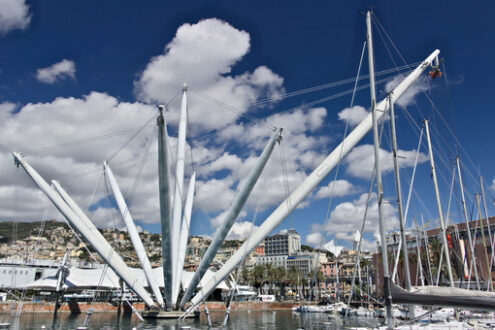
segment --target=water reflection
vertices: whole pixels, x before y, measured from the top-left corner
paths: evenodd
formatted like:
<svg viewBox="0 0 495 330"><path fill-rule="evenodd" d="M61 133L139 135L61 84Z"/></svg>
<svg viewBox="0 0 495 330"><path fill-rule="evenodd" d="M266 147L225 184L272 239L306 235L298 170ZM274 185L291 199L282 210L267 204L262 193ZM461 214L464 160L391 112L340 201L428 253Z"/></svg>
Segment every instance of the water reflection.
<svg viewBox="0 0 495 330"><path fill-rule="evenodd" d="M321 313L304 313L300 314L289 311L232 311L226 329L339 329L343 327L343 323L340 317L331 317L327 314ZM199 319L189 319L184 321L148 319L143 323L136 317L129 314L99 313L93 313L88 324L88 329L106 330L115 329L130 330L134 328L139 329L171 329L178 330L185 326L191 329L207 329L207 321L203 313ZM11 329L63 329L75 329L84 324L85 314L69 314L59 313L55 319L49 314L42 314L26 313L17 318L12 317L7 314L0 314L0 323L6 322L11 324ZM362 319L352 318L344 325L349 326L374 326L379 323L376 319ZM211 311L210 316L214 327L221 327L226 313Z"/></svg>

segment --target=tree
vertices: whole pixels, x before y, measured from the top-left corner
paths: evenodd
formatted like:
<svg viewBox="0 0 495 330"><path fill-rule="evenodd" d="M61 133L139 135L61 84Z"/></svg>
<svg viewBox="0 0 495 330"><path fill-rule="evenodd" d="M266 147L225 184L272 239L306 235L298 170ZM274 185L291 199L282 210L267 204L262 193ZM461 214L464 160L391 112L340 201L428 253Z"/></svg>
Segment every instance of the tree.
<svg viewBox="0 0 495 330"><path fill-rule="evenodd" d="M285 267L281 266L277 267L275 267L274 272L274 280L280 289L280 293L281 295L285 295L286 274L287 274Z"/></svg>
<svg viewBox="0 0 495 330"><path fill-rule="evenodd" d="M288 270L286 275L287 279L288 282L293 292L296 292L297 290L297 286L299 281L299 277L298 270L294 267L290 267Z"/></svg>
<svg viewBox="0 0 495 330"><path fill-rule="evenodd" d="M265 272L266 278L268 282L269 288L269 292L272 293L273 293L273 282L275 278L275 267L270 263L266 263L265 266Z"/></svg>
<svg viewBox="0 0 495 330"><path fill-rule="evenodd" d="M251 271L251 276L250 274L251 280L252 280L255 287L259 290L263 283L264 273L265 269L263 265L255 265Z"/></svg>
<svg viewBox="0 0 495 330"><path fill-rule="evenodd" d="M241 274L241 280L243 284L249 283L251 279L250 272L246 267L243 267L240 276Z"/></svg>
<svg viewBox="0 0 495 330"><path fill-rule="evenodd" d="M367 268L365 267L370 267L371 265L370 259L366 258L361 258L360 261L360 267L363 269Z"/></svg>

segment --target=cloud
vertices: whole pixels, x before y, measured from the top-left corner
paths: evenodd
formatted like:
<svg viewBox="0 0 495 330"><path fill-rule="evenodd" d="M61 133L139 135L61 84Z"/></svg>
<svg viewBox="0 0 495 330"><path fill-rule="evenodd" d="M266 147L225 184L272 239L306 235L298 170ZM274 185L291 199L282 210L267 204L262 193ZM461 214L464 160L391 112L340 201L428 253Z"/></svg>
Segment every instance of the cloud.
<svg viewBox="0 0 495 330"><path fill-rule="evenodd" d="M226 127L234 122L244 113L249 110L250 104L256 101L260 96L277 97L283 93L283 79L265 66L260 66L252 72L246 72L235 76L229 75L233 66L237 63L246 55L250 48L250 37L248 33L237 29L225 22L214 18L202 20L195 24L184 24L180 26L174 38L165 48L164 54L153 57L135 83L135 92L138 98L146 102L158 102L165 103L171 100L178 91L178 87L184 82L188 84L192 92L190 96L191 104L188 109L190 116L189 121L197 133L203 130L218 129ZM223 106L205 99L205 97L218 100L227 105L228 110ZM168 119L171 123L176 121L178 116L174 115Z"/></svg>
<svg viewBox="0 0 495 330"><path fill-rule="evenodd" d="M55 210L50 208L50 204L41 191L25 187L18 187L14 185L0 185L0 218L9 221L17 220L18 221L40 221L42 218L47 219L54 218ZM49 215L45 213L49 211Z"/></svg>
<svg viewBox="0 0 495 330"><path fill-rule="evenodd" d="M374 155L374 150L372 144L366 144L355 147L346 157L344 161L347 167L345 172L348 174L359 178L368 179L371 177L375 162ZM403 168L415 166L414 165L416 154L416 150L399 150L398 153L399 158L398 159L399 167ZM382 174L393 170L393 156L391 152L381 149L379 150ZM420 164L425 162L429 159L427 155L420 152L418 158L418 163Z"/></svg>
<svg viewBox="0 0 495 330"><path fill-rule="evenodd" d="M411 104L415 102L415 97L419 94L428 90L428 82L426 76L416 79L402 95L399 99L395 100L395 103L397 103L403 107L406 107ZM402 75L398 75L391 80L392 81L387 82L385 86L385 90L387 93L393 90L393 89L406 77Z"/></svg>
<svg viewBox="0 0 495 330"><path fill-rule="evenodd" d="M260 110L248 105L262 97L279 95L283 90L283 79L264 66L235 76L229 74L233 67L249 51L249 35L220 20L210 19L181 26L163 54L152 59L135 83L137 96L143 101L160 102L176 94L183 80L190 83L189 100L190 127L186 149L186 183L193 168L197 171L197 179L194 211L211 213L211 225L214 229L243 184L273 132L271 126L285 127L282 144L276 146L240 217L245 217L256 209L261 211L277 205L323 160L332 140L321 133L327 119L327 110L323 107L298 109L276 114L267 113L259 122L239 120L239 112L226 111L201 99L198 92L213 96L243 112ZM22 170L16 170L10 152L15 151L25 152L29 163L47 180L57 179L82 208L91 210L89 214L99 226L109 226L119 218L110 208L101 206L108 197L101 176L102 160L108 160L135 220L146 224L159 222L159 203L157 174L156 107L139 102L122 102L107 93L91 92L81 97L59 97L47 103L29 103L22 106L6 103L0 104L0 183L13 188L4 195L15 192L19 205L30 204L34 210L27 208L22 216L35 220L32 216L41 213L43 206L33 198L39 195L36 187ZM172 160L176 154L176 122L180 96L167 112ZM231 234L240 237L250 225L239 222ZM13 208L0 204L2 220L7 218ZM193 139L204 130L210 137L203 139ZM128 143L130 136L143 127L142 131ZM171 174L175 173L173 160ZM142 174L137 175L143 163ZM301 207L309 205L306 201Z"/></svg>
<svg viewBox="0 0 495 330"><path fill-rule="evenodd" d="M215 218L209 219L212 221L210 221L213 227L218 227L222 224L224 220L228 210L225 210L217 215ZM241 212L240 210L238 217L235 219L237 220L241 219L247 216L247 212L243 210Z"/></svg>
<svg viewBox="0 0 495 330"><path fill-rule="evenodd" d="M121 230L126 227L124 222L118 210L112 208L98 207L98 208L88 213L89 217L95 225L99 228L115 228Z"/></svg>
<svg viewBox="0 0 495 330"><path fill-rule="evenodd" d="M18 106L14 103L10 102L2 102L4 103L0 103L0 121L3 121L10 117L10 116L12 113L17 107Z"/></svg>
<svg viewBox="0 0 495 330"><path fill-rule="evenodd" d="M242 159L235 155L225 152L221 157L216 159L208 164L202 168L201 173L204 174L212 174L220 171L227 170L233 171L241 166L242 166Z"/></svg>
<svg viewBox="0 0 495 330"><path fill-rule="evenodd" d="M328 228L329 233L338 234L340 238L352 240L356 230L360 230L365 211L368 194L364 193L359 198L349 202L349 201L338 204L331 213L330 216ZM372 232L376 230L378 223L378 205L375 192L371 194L365 226L365 232ZM387 229L391 229L396 227L398 223L398 219L395 207L388 203L383 203L384 218L386 219Z"/></svg>
<svg viewBox="0 0 495 330"><path fill-rule="evenodd" d="M361 248L362 251L375 251L377 248L377 244L375 240L368 240L364 238L363 237L361 244L362 247Z"/></svg>
<svg viewBox="0 0 495 330"><path fill-rule="evenodd" d="M220 179L212 179L205 181L198 180L196 186L196 196L194 202L195 207L206 212L217 212L221 210L226 210L230 205L235 195L235 191L231 188L233 181L231 177L222 180Z"/></svg>
<svg viewBox="0 0 495 330"><path fill-rule="evenodd" d="M65 59L52 65L48 67L39 69L37 70L36 79L43 83L52 84L58 81L68 78L75 79L75 62Z"/></svg>
<svg viewBox="0 0 495 330"><path fill-rule="evenodd" d="M234 240L233 239L239 240L243 240L250 236L258 227L252 224L254 223L248 221L244 221L242 222L235 222L228 234L226 239Z"/></svg>
<svg viewBox="0 0 495 330"><path fill-rule="evenodd" d="M108 160L129 138L130 134L155 116L155 109L147 104L120 102L115 98L103 93L93 92L81 98L59 98L47 103L32 103L22 106L16 114L11 111L12 106L0 106L0 130L2 134L0 141L0 180L3 186L12 186L11 191L20 205L25 205L23 212L19 211L25 219L32 219L36 211L29 211L30 207L37 208L39 218L43 210L43 204L32 202L37 188L22 170L15 169L11 151L27 152L26 159L48 182L52 179L57 179L68 193L86 210L90 204L106 198L104 186L99 179L102 171L102 160ZM123 147L110 164L125 197L129 197L144 155L143 150L151 144L151 149L156 150L156 134L151 124L130 143ZM156 158L146 161L139 183L131 201L130 207L134 217L145 222L155 222L158 218L158 192ZM5 204L0 213L6 215L12 208ZM89 137L108 136L104 139L98 138L86 141ZM93 197L93 190L100 183L97 193ZM81 141L87 143L72 144L71 141Z"/></svg>
<svg viewBox="0 0 495 330"><path fill-rule="evenodd" d="M31 15L29 12L29 7L26 5L25 0L2 0L0 3L0 34L5 34L13 30L18 29L22 30L26 28L29 24L31 20Z"/></svg>
<svg viewBox="0 0 495 330"><path fill-rule="evenodd" d="M325 242L323 235L319 232L315 232L310 234L309 233L306 237L306 241L305 239L306 244L313 246L318 247L322 244L326 243Z"/></svg>
<svg viewBox="0 0 495 330"><path fill-rule="evenodd" d="M350 108L346 108L339 112L338 115L339 120L346 121L348 121L350 126L355 126L358 124L367 117L369 113L364 107L357 105Z"/></svg>
<svg viewBox="0 0 495 330"><path fill-rule="evenodd" d="M282 144L276 146L247 202L247 207L262 210L281 202L287 197L286 186L291 191L304 180L308 172L314 169L325 157L325 149L328 145L329 139L313 137L311 132L316 132L323 127L327 112L325 108L316 108L305 111L299 109L289 112L271 115L264 120L274 126L284 127ZM199 202L211 211L222 211L228 208L232 200L257 162L260 154L273 133L270 128L254 123L232 125L216 134L218 144L234 143L241 152L235 155L231 153L224 153L218 158L204 163L198 170L199 176L203 179L214 179L214 183L226 182L222 189L222 193L228 193L229 197L221 200L213 194L204 191L205 198L198 197ZM281 169L284 164L285 171Z"/></svg>
<svg viewBox="0 0 495 330"><path fill-rule="evenodd" d="M316 199L327 198L331 197L332 192L335 197L340 197L352 194L356 192L357 188L353 184L346 180L340 179L331 181L328 185L320 188L316 194Z"/></svg>

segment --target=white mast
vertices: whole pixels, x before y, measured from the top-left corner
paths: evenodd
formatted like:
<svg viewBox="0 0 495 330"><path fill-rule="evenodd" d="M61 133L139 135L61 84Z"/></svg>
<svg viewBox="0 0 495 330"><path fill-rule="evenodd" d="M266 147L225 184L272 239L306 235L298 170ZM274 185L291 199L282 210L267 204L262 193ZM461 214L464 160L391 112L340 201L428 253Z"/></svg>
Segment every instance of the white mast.
<svg viewBox="0 0 495 330"><path fill-rule="evenodd" d="M54 190L50 186L18 153L14 152L13 155L17 164L20 164L39 188L50 200L61 213L77 230L88 242L103 259L115 272L149 307L153 307L154 303L148 293L135 277L121 258L114 250L88 218L85 215L81 217L73 210L80 209L70 197L65 193L64 199Z"/></svg>
<svg viewBox="0 0 495 330"><path fill-rule="evenodd" d="M421 285L423 286L425 285L424 278L422 263L421 257L420 244L420 238L421 232L418 227L419 226L415 226L417 227L416 238L417 254L419 270L419 276L421 281Z"/></svg>
<svg viewBox="0 0 495 330"><path fill-rule="evenodd" d="M173 295L173 301L177 300L180 289L180 285L183 271L184 261L186 253L187 244L190 228L190 223L193 205L194 194L195 192L195 186L196 174L194 171L190 180L184 209L184 213L181 226L181 231L179 241L178 265L177 270L175 287L175 291Z"/></svg>
<svg viewBox="0 0 495 330"><path fill-rule="evenodd" d="M471 232L468 215L466 206L465 197L462 178L461 173L459 157L456 157L456 163L461 193L461 200L463 208L464 218L465 216L466 229L471 256L471 262L473 265L475 273L475 277L478 291L480 289L479 278L474 247L472 239Z"/></svg>
<svg viewBox="0 0 495 330"><path fill-rule="evenodd" d="M443 243L443 248L448 274L450 285L452 287L454 287L454 283L451 266L450 257L448 249L448 245L445 226L440 198L440 195L438 186L435 166L429 131L428 120L426 119L424 120L428 145L429 154L430 158L431 172L433 180L435 192L437 208L441 227L441 235ZM442 271L439 269L439 273Z"/></svg>
<svg viewBox="0 0 495 330"><path fill-rule="evenodd" d="M431 266L429 250L429 240L428 236L424 223L423 214L421 214L421 226L423 234L424 241L425 246L427 263L428 267L430 281L430 285L434 285L432 271Z"/></svg>
<svg viewBox="0 0 495 330"><path fill-rule="evenodd" d="M371 22L371 11L367 11L366 19L367 29L368 60L369 68L371 103L371 109L373 133L375 164L375 170L377 189L379 228L381 245L382 263L384 283L383 290L384 288L385 305L387 316L387 324L389 329L393 328L392 308L391 303L390 280L387 249L386 232L383 209L383 191L380 162L380 144L378 130L378 122L376 106L375 84L374 73L374 59L373 44Z"/></svg>
<svg viewBox="0 0 495 330"><path fill-rule="evenodd" d="M487 225L489 237L490 246L492 247L490 260L489 269L491 269L493 262L494 255L493 250L493 239L492 235L490 222L487 209L487 205L485 197L483 179L481 175L480 176L480 182L481 192L484 209L485 217ZM493 287L493 283L492 281L492 285ZM492 290L493 292L493 288L492 286Z"/></svg>
<svg viewBox="0 0 495 330"><path fill-rule="evenodd" d="M149 259L134 222L123 196L111 169L105 161L103 164L105 173L111 188L117 204L126 226L127 230L136 253L144 272L149 285L154 293L156 299L161 307L163 307L164 303L162 295L155 277L154 277Z"/></svg>
<svg viewBox="0 0 495 330"><path fill-rule="evenodd" d="M410 268L408 256L408 250L404 227L405 225L405 221L403 212L402 207L402 196L398 162L397 155L398 151L397 142L395 122L395 117L394 104L393 93L389 93L389 103L391 119L390 118L393 152L394 170L396 187L397 201L397 205L399 217L400 232L402 244L402 250L406 276L405 275L406 285L406 289L410 291L411 287ZM410 312L414 312L414 310L410 308Z"/></svg>
<svg viewBox="0 0 495 330"><path fill-rule="evenodd" d="M483 223L483 220L480 205L479 194L475 194L479 219L479 222L481 226L481 231L483 244L483 248L484 252L486 265L487 269L487 291L489 291L492 286L491 274L490 263L488 255L486 242L485 233L485 227Z"/></svg>
<svg viewBox="0 0 495 330"><path fill-rule="evenodd" d="M175 277L177 273L178 265L179 241L181 221L182 211L182 196L183 192L185 147L187 123L187 85L184 83L183 88L178 134L176 168L175 185L172 224L172 301L172 307L176 304L177 297L173 293L177 291L175 287L176 283Z"/></svg>
<svg viewBox="0 0 495 330"><path fill-rule="evenodd" d="M328 174L354 147L369 131L372 127L372 119L370 113L322 162L291 194L287 199L280 204L264 222L243 244L215 275L215 279L208 282L205 285L191 301L192 308L200 303L203 299L207 297L216 286L266 237L315 189ZM396 86L393 92L398 100L407 89L422 73L432 62L438 55L440 51L435 50L413 71L403 80ZM376 106L377 110L377 119L381 118L388 110L388 104L387 100L383 100Z"/></svg>
<svg viewBox="0 0 495 330"><path fill-rule="evenodd" d="M487 208L487 204L486 202L484 190L483 178L480 174L480 181L481 193L483 202L485 217L488 229L488 230L490 241L491 242L493 241L490 222L489 219Z"/></svg>

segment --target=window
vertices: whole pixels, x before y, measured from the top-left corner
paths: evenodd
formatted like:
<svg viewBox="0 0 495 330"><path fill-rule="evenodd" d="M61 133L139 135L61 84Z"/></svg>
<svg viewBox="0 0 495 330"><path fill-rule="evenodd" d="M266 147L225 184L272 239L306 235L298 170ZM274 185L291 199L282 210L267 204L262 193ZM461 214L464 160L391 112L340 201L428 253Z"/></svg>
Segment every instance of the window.
<svg viewBox="0 0 495 330"><path fill-rule="evenodd" d="M36 280L40 279L42 275L42 271L41 270L37 270L35 274L35 280Z"/></svg>

